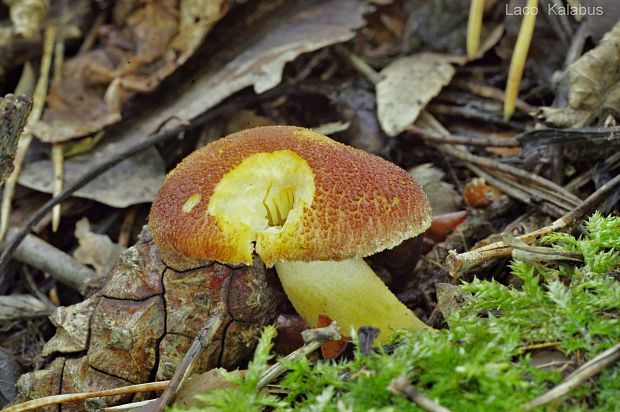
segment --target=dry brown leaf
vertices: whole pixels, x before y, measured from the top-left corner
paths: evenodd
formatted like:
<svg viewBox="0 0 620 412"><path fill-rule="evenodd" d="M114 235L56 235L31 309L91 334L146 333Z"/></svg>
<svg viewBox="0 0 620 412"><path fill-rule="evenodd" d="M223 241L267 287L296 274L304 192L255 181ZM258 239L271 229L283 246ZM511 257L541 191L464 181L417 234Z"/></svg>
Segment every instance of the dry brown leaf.
<svg viewBox="0 0 620 412"><path fill-rule="evenodd" d="M304 0L285 2L278 10L262 18L258 18L234 28L227 34L231 38L222 39L229 46L210 58L207 66L190 72L184 79L184 83L175 85L175 90L182 93L159 95L156 108L146 111L143 117L135 117L114 135L113 140L121 145L131 146L133 139L141 138L159 129L161 125L172 119L184 121L194 118L213 107L234 93L251 85L258 94L274 87L280 83L284 65L302 54L353 38L355 30L364 24L363 15L372 8L360 0Z"/></svg>
<svg viewBox="0 0 620 412"><path fill-rule="evenodd" d="M437 304L437 308L442 314L445 319L462 307L471 299L471 294L462 290L459 286L445 283L438 283L435 285L436 289L438 303Z"/></svg>
<svg viewBox="0 0 620 412"><path fill-rule="evenodd" d="M156 149L151 148L120 163L85 186L75 192L74 196L95 200L101 203L118 208L124 208L135 204L152 202L165 176L165 164ZM65 185L70 185L91 169L98 159L110 156L124 149L113 143L109 143L90 152L66 160L64 166ZM52 164L50 160L40 160L26 165L19 178L18 183L31 189L52 194L53 188Z"/></svg>
<svg viewBox="0 0 620 412"><path fill-rule="evenodd" d="M79 247L74 251L73 256L81 263L93 266L98 276L103 276L108 274L121 254L126 248L111 241L109 236L95 233L90 230L90 224L87 218L83 218L76 223L75 235L79 242Z"/></svg>
<svg viewBox="0 0 620 412"><path fill-rule="evenodd" d="M620 71L609 69L620 66L620 23L616 23L613 29L604 36L598 46L586 53L566 69L566 80L568 84L568 107L557 108L553 107L541 107L537 116L547 124L557 127L583 127L597 118L602 121L610 114L617 119L620 115Z"/></svg>
<svg viewBox="0 0 620 412"><path fill-rule="evenodd" d="M450 62L455 60L453 56L425 52L398 59L382 70L383 80L377 84L377 111L379 120L384 131L390 136L398 135L416 120L420 112L426 107L427 103L439 93L443 87L449 83L455 73L455 69Z"/></svg>
<svg viewBox="0 0 620 412"><path fill-rule="evenodd" d="M228 11L228 0L158 0L145 2L117 2L112 14L114 22L102 29L101 47L84 53L66 61L60 79L52 84L43 118L32 130L42 141L59 142L93 133L121 119L120 106L137 93L149 92L156 88L162 80L172 73L194 53L214 23Z"/></svg>
<svg viewBox="0 0 620 412"><path fill-rule="evenodd" d="M188 380L180 389L175 400L175 406L180 409L184 408L197 407L201 405L200 401L196 399L197 396L205 394L213 390L218 389L230 388L236 385L229 380L226 380L226 376L243 376L246 371L233 371L229 372L222 368L214 368L204 373L192 376Z"/></svg>
<svg viewBox="0 0 620 412"><path fill-rule="evenodd" d="M427 163L415 167L409 170L409 174L416 179L418 183L423 189L427 196L431 205L434 216L452 212L459 210L460 196L452 184L442 181L445 175L443 171L435 167L431 163Z"/></svg>
<svg viewBox="0 0 620 412"><path fill-rule="evenodd" d="M620 21L610 32L606 34L599 45L585 54L568 68L569 96L569 105L571 109L580 111L597 112L603 109L611 109L620 114L620 71L610 69L620 67Z"/></svg>
<svg viewBox="0 0 620 412"><path fill-rule="evenodd" d="M13 24L13 32L25 38L32 39L39 37L40 27L40 23L45 16L49 8L49 0L2 0L6 5L10 7L10 17Z"/></svg>

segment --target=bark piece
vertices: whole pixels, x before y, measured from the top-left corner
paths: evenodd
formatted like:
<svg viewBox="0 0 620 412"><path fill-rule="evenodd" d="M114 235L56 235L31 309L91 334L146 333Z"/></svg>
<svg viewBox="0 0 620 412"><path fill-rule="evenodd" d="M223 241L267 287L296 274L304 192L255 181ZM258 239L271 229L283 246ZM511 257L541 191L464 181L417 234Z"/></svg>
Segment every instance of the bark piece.
<svg viewBox="0 0 620 412"><path fill-rule="evenodd" d="M24 96L16 96L9 94L0 99L0 186L13 170L13 162L17 148L17 144L21 135L22 130L25 125L31 109L32 103L30 99Z"/></svg>
<svg viewBox="0 0 620 412"><path fill-rule="evenodd" d="M134 383L146 382L155 364L156 358L157 345L164 333L164 304L161 296L155 296L143 301L139 302L110 299L102 297L93 315L91 322L91 339L88 351L88 361L90 365L98 370Z"/></svg>

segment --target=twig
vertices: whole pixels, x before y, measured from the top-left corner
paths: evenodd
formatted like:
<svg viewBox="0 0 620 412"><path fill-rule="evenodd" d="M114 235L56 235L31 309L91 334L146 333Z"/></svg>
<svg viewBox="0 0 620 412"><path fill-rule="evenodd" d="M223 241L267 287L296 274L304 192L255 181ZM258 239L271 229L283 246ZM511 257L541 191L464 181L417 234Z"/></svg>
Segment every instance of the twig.
<svg viewBox="0 0 620 412"><path fill-rule="evenodd" d="M501 238L506 245L512 248L512 258L527 262L570 262L579 263L583 262L583 255L579 252L575 252L549 247L533 246L529 245L507 233L502 233Z"/></svg>
<svg viewBox="0 0 620 412"><path fill-rule="evenodd" d="M213 340L214 335L220 328L223 322L223 316L222 309L215 309L196 337L177 368L169 383L159 398L155 401L134 410L140 412L145 412L164 411L174 400L178 390L185 382L194 370L200 356L204 350Z"/></svg>
<svg viewBox="0 0 620 412"><path fill-rule="evenodd" d="M95 43L98 34L101 27L105 22L106 16L106 12L100 12L97 16L95 20L92 24L88 32L84 38L84 40L79 49L78 54L82 54L86 52L92 48Z"/></svg>
<svg viewBox="0 0 620 412"><path fill-rule="evenodd" d="M64 180L64 162L63 147L62 143L53 143L51 153L53 168L54 178L53 195L56 195L62 191ZM61 204L57 204L52 211L52 231L56 232L60 223L61 213Z"/></svg>
<svg viewBox="0 0 620 412"><path fill-rule="evenodd" d="M564 129L550 128L534 130L522 133L515 137L522 146L525 154L537 149L558 146L564 147L569 145L610 146L620 147L620 127L593 127L589 128L570 128Z"/></svg>
<svg viewBox="0 0 620 412"><path fill-rule="evenodd" d="M0 412L24 412L49 406L84 400L92 398L113 396L164 390L168 386L169 380L149 383L139 384L104 390L92 392L83 392L79 393L55 395L32 400L5 408Z"/></svg>
<svg viewBox="0 0 620 412"><path fill-rule="evenodd" d="M407 377L406 375L401 375L391 381L387 388L392 394L404 396L424 410L430 412L451 412L451 410L437 403L418 392Z"/></svg>
<svg viewBox="0 0 620 412"><path fill-rule="evenodd" d="M64 252L58 249L34 235L28 234L20 245L16 249L14 255L15 259L48 273L58 281L76 290L80 291L86 280L98 278L96 273ZM17 230L13 229L9 231L8 239L12 239Z"/></svg>
<svg viewBox="0 0 620 412"><path fill-rule="evenodd" d="M563 207L569 209L578 205L582 200L562 187L544 178L511 165L501 163L493 159L474 155L465 150L446 145L441 145L438 149L450 155L466 162L472 163L487 169L495 169L513 176L519 180L529 183L535 184L543 188L548 189L548 193L552 193L555 197L564 202Z"/></svg>
<svg viewBox="0 0 620 412"><path fill-rule="evenodd" d="M565 185L565 188L570 191L574 191L590 180L594 176L602 171L609 170L613 170L620 166L620 151L613 154L607 158L597 164L585 172L573 178L570 182Z"/></svg>
<svg viewBox="0 0 620 412"><path fill-rule="evenodd" d="M131 235L135 220L137 211L137 207L133 206L128 209L123 219L120 230L117 243L122 246L128 247L130 241Z"/></svg>
<svg viewBox="0 0 620 412"><path fill-rule="evenodd" d="M513 181L493 175L474 165L466 164L465 166L484 179L490 184L494 186L511 197L532 206L538 207L544 213L556 218L560 217L571 208L561 204L557 208L554 202L550 202L548 197L546 202L537 203L532 200L532 196L537 196L541 197L546 196L542 193L537 191L532 187L528 187L520 185Z"/></svg>
<svg viewBox="0 0 620 412"><path fill-rule="evenodd" d="M148 399L146 400L132 402L120 405L109 406L101 409L97 412L105 412L124 411L128 410L131 411L149 404L156 401L152 399Z"/></svg>
<svg viewBox="0 0 620 412"><path fill-rule="evenodd" d="M14 169L10 176L7 180L5 186L0 213L0 240L4 238L8 229L10 210L11 212L11 204L14 192L24 159L33 137L30 128L40 119L46 99L49 80L49 72L51 65L54 42L56 31L54 26L48 26L45 31L44 44L44 50L41 62L39 78L34 92L32 110L30 113L26 126L20 138L17 151L14 162Z"/></svg>
<svg viewBox="0 0 620 412"><path fill-rule="evenodd" d="M427 106L427 110L433 113L448 116L452 116L467 119L476 120L504 127L509 127L521 131L525 130L524 124L513 121L506 120L499 116L493 113L484 112L467 107L442 104L438 103L432 103Z"/></svg>
<svg viewBox="0 0 620 412"><path fill-rule="evenodd" d="M335 51L347 59L352 66L356 70L367 78L371 82L376 85L383 80L383 76L378 72L371 67L368 63L345 47L341 45L336 45L334 48Z"/></svg>
<svg viewBox="0 0 620 412"><path fill-rule="evenodd" d="M26 267L23 271L24 277L28 286L28 287L33 294L38 299L48 308L51 313L56 309L58 305L50 300L50 298L42 291L37 283L34 279L32 274L32 270Z"/></svg>
<svg viewBox="0 0 620 412"><path fill-rule="evenodd" d="M413 135L418 136L426 142L445 144L467 145L483 147L519 147L519 142L513 138L500 138L492 136L483 137L461 136L451 134L446 136L423 129L415 125L411 125L406 128L406 132Z"/></svg>
<svg viewBox="0 0 620 412"><path fill-rule="evenodd" d="M325 327L321 328L310 329L302 332L302 337L305 343L302 347L287 355L284 359L288 361L304 357L318 349L324 343L328 341L336 341L341 339L340 331L336 322L332 322L331 324ZM256 388L259 390L274 380L286 371L287 367L280 362L277 362L265 371L261 376Z"/></svg>
<svg viewBox="0 0 620 412"><path fill-rule="evenodd" d="M620 187L620 174L612 179L593 193L574 209L550 224L550 225L518 237L521 240L526 243L530 243L542 237L554 232L573 226L591 212L606 198ZM457 277L461 273L472 269L482 264L496 259L510 256L512 252L512 248L508 247L505 243L500 241L480 248L475 250L459 254L455 251L451 250L445 262L447 268L452 276Z"/></svg>
<svg viewBox="0 0 620 412"><path fill-rule="evenodd" d="M54 180L53 191L53 195L57 195L62 190L64 179L64 165L63 144L59 142L55 143L52 143L52 157ZM62 37L62 30L61 28L54 50L54 65L53 82L57 84L60 82L62 75L62 69L64 61L64 56L65 52L64 41ZM61 215L61 204L59 203L52 209L52 231L56 232L60 223Z"/></svg>
<svg viewBox="0 0 620 412"><path fill-rule="evenodd" d="M478 96L495 100L501 102L505 101L505 93L501 90L488 85L470 81L466 81L462 79L454 79L451 83L452 86L466 90ZM529 104L522 100L517 98L516 103L516 108L522 112L527 114L537 111L536 107Z"/></svg>
<svg viewBox="0 0 620 412"><path fill-rule="evenodd" d="M52 311L45 303L31 295L26 294L0 296L0 322L30 319L49 316Z"/></svg>
<svg viewBox="0 0 620 412"><path fill-rule="evenodd" d="M561 383L546 393L521 406L525 410L531 410L550 402L558 399L577 387L588 379L599 373L605 368L611 365L620 359L620 342L613 347L605 351L594 358L587 362L572 373Z"/></svg>

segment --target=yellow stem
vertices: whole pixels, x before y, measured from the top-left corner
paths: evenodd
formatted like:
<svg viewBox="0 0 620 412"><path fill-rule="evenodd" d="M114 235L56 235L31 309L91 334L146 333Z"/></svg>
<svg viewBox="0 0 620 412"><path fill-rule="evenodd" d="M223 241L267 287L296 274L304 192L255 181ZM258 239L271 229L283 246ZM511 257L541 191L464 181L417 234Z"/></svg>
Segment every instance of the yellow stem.
<svg viewBox="0 0 620 412"><path fill-rule="evenodd" d="M508 121L514 112L520 84L534 30L536 17L536 13L529 13L524 16L514 50L508 75L505 95L504 110L504 118ZM527 4L528 10L537 10L538 0L528 0Z"/></svg>
<svg viewBox="0 0 620 412"><path fill-rule="evenodd" d="M474 58L478 52L484 11L484 0L471 0L468 22L467 33L467 54L470 59Z"/></svg>
<svg viewBox="0 0 620 412"><path fill-rule="evenodd" d="M421 321L401 302L389 290L362 258L339 261L293 262L276 263L275 267L287 296L301 317L312 327L316 327L320 315L325 315L338 323L344 335L350 336L351 328L356 329L362 326L374 326L381 330L377 340L378 344L385 343L394 332L401 329L417 330L429 327Z"/></svg>

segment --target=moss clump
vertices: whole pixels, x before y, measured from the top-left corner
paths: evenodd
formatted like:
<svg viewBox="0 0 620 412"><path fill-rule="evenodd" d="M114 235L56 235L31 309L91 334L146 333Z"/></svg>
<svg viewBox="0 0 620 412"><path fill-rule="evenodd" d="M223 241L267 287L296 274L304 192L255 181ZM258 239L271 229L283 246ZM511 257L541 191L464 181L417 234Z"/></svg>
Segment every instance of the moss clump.
<svg viewBox="0 0 620 412"><path fill-rule="evenodd" d="M306 359L288 362L289 373L276 385L278 396L255 390L259 375L269 360L269 343L274 334L273 328L267 328L245 378L238 379L236 388L211 392L203 396L206 407L199 410L254 410L269 406L277 410L339 411L344 410L420 411L406 399L391 394L386 388L393 378L406 373L419 392L455 411L517 411L522 404L545 392L563 379L565 373L620 341L620 282L613 276L620 263L620 218L594 215L585 224L588 234L579 238L564 234L553 234L543 240L553 247L582 252L584 265L551 267L514 261L511 270L523 283L519 288L479 279L462 284L461 288L472 295L465 305L449 318L450 329L433 332L402 332L396 337L398 344L390 354L383 351L366 357L357 352L353 359L313 363ZM620 365L615 364L555 404L555 411L620 411ZM534 361L541 346L561 360L542 365Z"/></svg>

